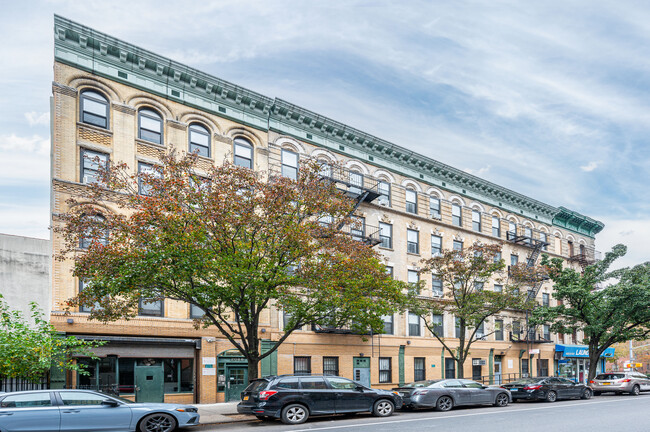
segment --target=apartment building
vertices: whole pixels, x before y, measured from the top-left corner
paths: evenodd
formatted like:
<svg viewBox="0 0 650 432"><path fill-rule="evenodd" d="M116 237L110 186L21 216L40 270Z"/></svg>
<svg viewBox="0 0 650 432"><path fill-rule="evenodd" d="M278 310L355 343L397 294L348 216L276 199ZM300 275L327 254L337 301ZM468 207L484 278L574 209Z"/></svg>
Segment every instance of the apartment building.
<svg viewBox="0 0 650 432"><path fill-rule="evenodd" d="M504 242L503 257L509 265L536 258L541 251L577 267L595 260L594 236L603 229L603 224L577 212L541 202L277 98L264 96L56 15L52 99L52 171L51 210L53 227L62 222L57 216L68 209L67 198L80 196L97 173L97 161L125 162L135 170L150 170L166 151L199 152L198 171L227 160L254 169L289 173L299 169L300 161L311 158L342 165L347 189L356 191L362 202L355 216L363 219L363 228L352 233L376 245L387 260L387 268L398 280L415 281L422 261L443 249L462 248L477 242ZM100 361L80 360L88 363L91 375L57 377L65 385L90 388L112 386L137 399L206 403L236 399L247 382L246 362L216 329L194 329L192 320L199 313L187 304L170 300L141 304L138 318L105 324L89 320L87 310L66 311L66 301L83 289L83 282L72 277L70 261L52 262L53 311L50 319L59 330L80 337L108 341L97 351ZM417 316L408 313L386 316L384 333L362 337L345 330L314 325L295 332L279 349L261 362L261 374L306 373L332 373L360 380L377 387L390 388L404 382L456 375L454 363ZM575 343L579 335L556 336L545 327L526 331L523 313L511 310L486 324L485 335L474 344L464 372L466 377L485 377L496 384L511 374L551 375L558 369L554 343ZM264 350L279 338L285 321L281 312L270 307L263 316ZM435 317L441 332L452 342L457 337L454 316ZM422 296L441 297L443 288L434 276L427 276ZM553 304L551 284L545 283L532 292L540 303ZM52 248L55 254L62 248L62 239L54 235ZM482 289L501 289L489 281ZM145 388L137 384L146 379L153 383ZM119 211L109 205L101 212Z"/></svg>

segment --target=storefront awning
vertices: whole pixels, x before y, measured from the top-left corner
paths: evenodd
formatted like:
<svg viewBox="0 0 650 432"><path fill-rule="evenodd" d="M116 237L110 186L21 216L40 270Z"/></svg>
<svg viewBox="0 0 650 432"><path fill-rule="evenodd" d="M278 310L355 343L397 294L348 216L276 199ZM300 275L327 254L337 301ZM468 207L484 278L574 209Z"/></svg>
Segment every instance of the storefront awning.
<svg viewBox="0 0 650 432"><path fill-rule="evenodd" d="M571 345L555 344L555 351L562 354L563 357L585 358L589 358L589 347L585 345ZM613 347L609 347L601 355L601 357L608 358L614 356L615 351Z"/></svg>

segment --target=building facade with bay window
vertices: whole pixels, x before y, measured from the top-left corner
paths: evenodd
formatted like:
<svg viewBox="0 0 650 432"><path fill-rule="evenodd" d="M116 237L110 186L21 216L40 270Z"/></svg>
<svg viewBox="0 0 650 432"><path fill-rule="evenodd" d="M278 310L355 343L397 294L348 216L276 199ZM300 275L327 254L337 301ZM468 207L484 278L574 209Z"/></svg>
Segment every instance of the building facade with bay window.
<svg viewBox="0 0 650 432"><path fill-rule="evenodd" d="M250 169L270 171L295 179L304 160L313 159L342 166L349 193L371 190L376 198L362 203L355 215L362 222L349 234L377 245L386 260L387 271L400 280L425 283L419 295L438 300L446 289L435 275L419 275L420 261L448 249L462 250L476 242L503 242L503 258L509 263L528 260L534 244L543 244L543 252L577 267L595 260L594 237L603 227L601 223L567 208L548 205L292 104L251 91L58 16L55 20L54 80L52 87L52 171L51 202L52 226L62 223L58 215L68 210L67 198L82 196L89 183L96 181L99 165L125 162L134 170L150 172L166 151L198 152L197 172L227 160ZM70 261L52 261L52 321L59 330L78 337L108 342L96 351L100 360L78 359L89 366L90 376L52 376L53 384L87 388L111 388L134 399L206 403L236 399L247 382L246 362L216 328L194 329L193 321L201 312L180 301L141 301L137 318L104 324L89 319L87 310L76 309L66 313L66 301L82 290L85 283L72 277ZM298 330L274 353L262 361L260 374L309 373L337 374L386 389L408 381L456 375L455 365L417 315L407 313L384 316L384 333L362 337L345 330L313 325ZM556 370L554 344L577 343L580 335L557 336L542 328L526 329L523 313L509 310L486 323L465 366L464 375L495 384L511 376ZM281 336L285 318L281 310L270 307L262 315L263 351L268 350ZM459 330L454 316L432 316L436 332L453 344ZM555 305L550 284L546 283L535 293L538 301ZM55 255L62 247L62 239L54 235L52 248ZM503 287L487 281L480 289L499 290ZM155 381L145 392L138 383L145 379ZM108 205L99 212L118 212Z"/></svg>

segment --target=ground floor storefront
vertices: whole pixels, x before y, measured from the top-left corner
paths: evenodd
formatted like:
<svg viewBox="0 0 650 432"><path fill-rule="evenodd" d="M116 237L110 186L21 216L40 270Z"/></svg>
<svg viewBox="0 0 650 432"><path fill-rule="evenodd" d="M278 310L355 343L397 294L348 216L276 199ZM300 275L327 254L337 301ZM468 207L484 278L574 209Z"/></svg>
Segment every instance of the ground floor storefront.
<svg viewBox="0 0 650 432"><path fill-rule="evenodd" d="M538 349L527 351L524 345L495 341L479 341L474 344L460 374L456 360L438 342L429 338L409 338L387 335L320 334L315 332L299 331L260 361L259 376L286 374L327 374L343 376L373 387L389 389L417 380L463 377L476 380L488 385L506 383L523 376L546 376L552 368L554 355L553 346L547 343ZM225 338L203 336L192 338L99 335L76 334L79 338L104 341L105 345L95 349L96 359L84 357L76 359L86 367L87 374L69 373L62 376L53 373L52 386L101 390L137 401L148 402L209 403L238 400L249 381L248 363L238 350ZM275 335L270 335L273 339L261 340L261 354L271 351L275 344Z"/></svg>
<svg viewBox="0 0 650 432"><path fill-rule="evenodd" d="M555 347L555 357L557 366L556 371L556 375L570 379L576 382L586 383L590 367L589 352L588 346L582 345L569 345L557 344ZM600 356L597 367L597 373L605 372L606 368L606 358L614 357L614 348L607 348L604 353Z"/></svg>

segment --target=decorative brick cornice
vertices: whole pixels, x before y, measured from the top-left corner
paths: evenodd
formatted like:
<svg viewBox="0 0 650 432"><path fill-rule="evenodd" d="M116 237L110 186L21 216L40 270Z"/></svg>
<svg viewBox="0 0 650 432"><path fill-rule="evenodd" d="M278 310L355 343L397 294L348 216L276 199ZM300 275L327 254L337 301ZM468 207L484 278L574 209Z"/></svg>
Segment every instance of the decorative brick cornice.
<svg viewBox="0 0 650 432"><path fill-rule="evenodd" d="M77 96L78 91L74 88L55 82L53 82L52 85L52 89L53 93L57 93L68 96L75 97Z"/></svg>
<svg viewBox="0 0 650 432"><path fill-rule="evenodd" d="M128 105L117 103L113 103L112 106L114 110L120 112L131 115L135 115L136 111L136 109L135 108Z"/></svg>
<svg viewBox="0 0 650 432"><path fill-rule="evenodd" d="M168 126L182 131L186 131L188 125L185 123L170 119L167 119L167 124Z"/></svg>

